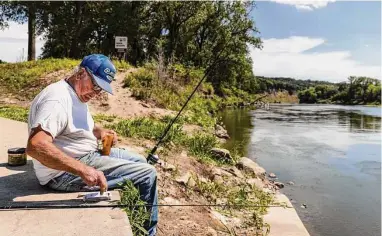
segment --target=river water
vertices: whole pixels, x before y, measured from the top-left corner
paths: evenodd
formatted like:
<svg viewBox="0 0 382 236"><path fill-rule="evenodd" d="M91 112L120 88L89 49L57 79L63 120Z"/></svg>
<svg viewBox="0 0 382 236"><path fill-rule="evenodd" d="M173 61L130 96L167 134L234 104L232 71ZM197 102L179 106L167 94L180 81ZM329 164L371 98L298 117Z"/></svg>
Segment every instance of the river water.
<svg viewBox="0 0 382 236"><path fill-rule="evenodd" d="M293 180L294 185L286 185L282 191L290 198L304 224L311 235L336 236L356 236L381 235L381 108L377 107L326 105L271 105L269 110L257 110L243 109L227 110L221 113L221 118L232 138L226 143L226 147L236 147L246 156L253 159L266 169L268 173L272 172L276 174L279 181L286 183ZM307 209L301 208L301 204L307 204Z"/></svg>

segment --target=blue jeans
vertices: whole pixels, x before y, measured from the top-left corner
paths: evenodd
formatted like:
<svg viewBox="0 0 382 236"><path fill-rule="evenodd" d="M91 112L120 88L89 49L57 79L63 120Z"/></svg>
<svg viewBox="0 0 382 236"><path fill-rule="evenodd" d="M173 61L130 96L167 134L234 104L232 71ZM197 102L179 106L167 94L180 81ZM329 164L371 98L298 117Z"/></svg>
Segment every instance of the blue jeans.
<svg viewBox="0 0 382 236"><path fill-rule="evenodd" d="M103 156L98 152L92 152L77 159L85 164L103 172L108 182L108 188L112 189L120 187L118 183L123 182L127 179L131 180L133 183L140 191L141 199L150 205L157 205L157 187L156 183L157 177L155 168L151 165L147 163L146 158L138 154L130 152L124 149L116 148L112 148L109 156ZM79 176L69 173L65 173L53 179L46 186L56 190L72 192L81 191L93 191L100 190L98 186L94 187L90 187L86 185ZM146 230L148 230L150 236L155 235L156 233L156 227L158 220L158 206L148 207L151 212L150 222L149 220L145 225Z"/></svg>

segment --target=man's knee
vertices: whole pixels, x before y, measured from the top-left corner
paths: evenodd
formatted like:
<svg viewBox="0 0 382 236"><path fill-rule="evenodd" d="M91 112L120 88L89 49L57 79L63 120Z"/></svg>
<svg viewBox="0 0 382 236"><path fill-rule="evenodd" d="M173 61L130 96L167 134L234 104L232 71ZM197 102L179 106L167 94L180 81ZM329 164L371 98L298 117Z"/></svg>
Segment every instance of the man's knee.
<svg viewBox="0 0 382 236"><path fill-rule="evenodd" d="M155 179L156 179L157 175L157 172L154 166L149 164L143 164L146 166L148 174L150 177L150 178Z"/></svg>
<svg viewBox="0 0 382 236"><path fill-rule="evenodd" d="M152 184L155 181L157 177L157 173L155 167L149 164L145 163L138 163L134 164L134 167L129 166L128 170L131 174L130 175L132 179L136 179L134 180L138 183Z"/></svg>
<svg viewBox="0 0 382 236"><path fill-rule="evenodd" d="M120 158L131 161L136 162L143 163L147 163L147 162L146 158L142 155L135 152L130 151L124 148L115 148L115 152L120 156Z"/></svg>
<svg viewBox="0 0 382 236"><path fill-rule="evenodd" d="M143 156L142 155L138 155L137 158L138 162L145 163L147 163L147 159Z"/></svg>
<svg viewBox="0 0 382 236"><path fill-rule="evenodd" d="M157 172L154 166L153 166L149 164L142 164L142 169L143 167L144 171L143 183L151 186L156 184L157 176Z"/></svg>

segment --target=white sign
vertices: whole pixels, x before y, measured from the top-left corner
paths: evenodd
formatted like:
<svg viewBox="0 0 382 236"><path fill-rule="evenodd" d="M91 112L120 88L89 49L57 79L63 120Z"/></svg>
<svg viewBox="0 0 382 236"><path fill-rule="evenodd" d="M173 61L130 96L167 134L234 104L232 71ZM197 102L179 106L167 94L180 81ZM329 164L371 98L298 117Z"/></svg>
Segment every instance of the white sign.
<svg viewBox="0 0 382 236"><path fill-rule="evenodd" d="M115 39L115 48L118 49L127 49L127 37L120 36L116 36Z"/></svg>

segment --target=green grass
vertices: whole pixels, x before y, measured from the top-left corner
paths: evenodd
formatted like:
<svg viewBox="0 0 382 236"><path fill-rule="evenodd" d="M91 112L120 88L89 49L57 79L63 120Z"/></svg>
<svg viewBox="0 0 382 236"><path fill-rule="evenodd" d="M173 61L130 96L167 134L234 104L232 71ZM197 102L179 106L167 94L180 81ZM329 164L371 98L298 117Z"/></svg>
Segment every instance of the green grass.
<svg viewBox="0 0 382 236"><path fill-rule="evenodd" d="M132 227L133 235L138 236L147 235L147 231L143 228L146 221L150 220L150 213L145 206L141 206L146 204L146 202L140 199L140 194L138 190L134 187L133 183L129 180L121 185L122 189L121 194L121 199L119 204L129 205L130 206L123 209L128 216L131 227Z"/></svg>
<svg viewBox="0 0 382 236"><path fill-rule="evenodd" d="M225 191L227 190L227 188L224 184L220 184L213 182L207 181L209 182L203 182L196 176L193 178L195 179L196 187L197 191L199 192L204 196L208 198L213 195L214 196L216 197L220 195Z"/></svg>
<svg viewBox="0 0 382 236"><path fill-rule="evenodd" d="M10 106L6 105L8 106L0 106L0 117L2 117L6 118L23 122L27 122L29 110L25 108L14 106Z"/></svg>
<svg viewBox="0 0 382 236"><path fill-rule="evenodd" d="M129 74L125 77L123 87L130 87L132 92L133 96L141 100L146 100L150 98L152 93L154 89L156 89L153 85L154 81L156 81L154 71L143 68L139 68L136 72Z"/></svg>
<svg viewBox="0 0 382 236"><path fill-rule="evenodd" d="M62 79L61 77L52 77L49 81L40 79L49 74L61 70L69 71L80 64L80 60L66 59L68 58L58 59L48 58L50 59L45 59L16 63L6 63L0 64L0 88L3 93L10 93L22 98L31 100L46 86L50 83ZM131 65L125 62L113 61L113 62L118 70L125 70L131 68Z"/></svg>
<svg viewBox="0 0 382 236"><path fill-rule="evenodd" d="M209 154L211 149L212 148L217 146L218 144L217 138L213 135L200 132L198 132L185 140L184 143L189 149L190 153L197 156L204 156Z"/></svg>
<svg viewBox="0 0 382 236"><path fill-rule="evenodd" d="M107 128L113 129L119 134L126 137L132 137L149 139L154 140L158 140L163 133L167 125L165 122L151 118L135 118L137 119L126 120L122 120L118 122L113 124L107 125ZM176 141L180 139L184 134L181 129L181 125L175 123L171 128L163 141L166 143L172 141Z"/></svg>
<svg viewBox="0 0 382 236"><path fill-rule="evenodd" d="M195 182L198 190L203 196L208 197L213 195L217 198L227 198L227 204L232 205L232 208L237 210L248 209L252 209L262 214L266 214L267 207L263 207L264 206L269 205L273 203L273 199L271 194L264 192L260 189L255 186L244 183L238 184L235 186L231 186L226 183L220 184L213 182L207 182L207 183L200 181L196 178ZM254 205L258 205L262 207L252 207L255 206Z"/></svg>
<svg viewBox="0 0 382 236"><path fill-rule="evenodd" d="M241 183L233 185L228 183L219 184L214 182L203 182L194 177L196 184L195 190L205 197L208 200L215 205L217 199L226 199L226 204L231 206L224 208L219 208L220 212L226 215L233 215L237 214L233 210L243 213L245 220L245 225L250 227L255 226L259 231L265 228L268 232L270 226L263 221L263 215L267 213L267 205L270 205L274 203L272 195L264 192L256 187L245 183ZM261 207L254 207L259 206Z"/></svg>
<svg viewBox="0 0 382 236"><path fill-rule="evenodd" d="M214 135L206 133L199 132L197 133L186 137L182 140L182 144L188 149L189 153L195 156L200 161L204 163L210 163L220 165L223 163L213 157L210 151L213 147L218 147L219 145L217 138Z"/></svg>
<svg viewBox="0 0 382 236"><path fill-rule="evenodd" d="M213 115L218 111L218 103L216 100L212 99L207 99L200 97L197 93L190 101L187 106L187 110L191 112L186 113L187 123L199 125L203 127L213 127L218 119Z"/></svg>
<svg viewBox="0 0 382 236"><path fill-rule="evenodd" d="M128 63L124 61L114 60L112 60L112 62L118 71L119 70L127 70L129 69L133 67Z"/></svg>
<svg viewBox="0 0 382 236"><path fill-rule="evenodd" d="M41 60L16 63L12 63L0 64L0 80L1 86L6 92L21 96L28 99L32 99L41 89L47 85L46 83L42 83L39 79L45 75L56 71L63 70L68 70L73 68L80 63L78 60L66 59L45 59Z"/></svg>
<svg viewBox="0 0 382 236"><path fill-rule="evenodd" d="M108 122L108 123L113 122L118 119L116 115L110 115L100 114L102 113L94 115L93 114L93 118L95 123L99 123L103 121Z"/></svg>

